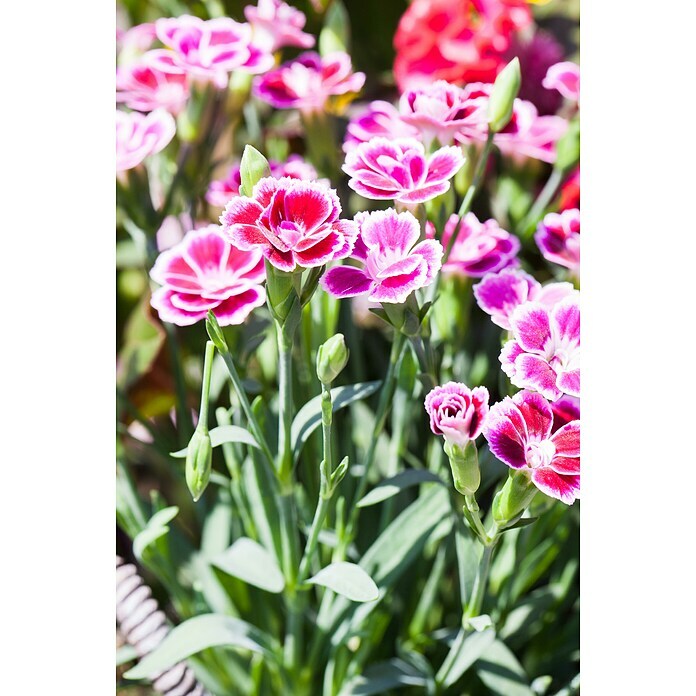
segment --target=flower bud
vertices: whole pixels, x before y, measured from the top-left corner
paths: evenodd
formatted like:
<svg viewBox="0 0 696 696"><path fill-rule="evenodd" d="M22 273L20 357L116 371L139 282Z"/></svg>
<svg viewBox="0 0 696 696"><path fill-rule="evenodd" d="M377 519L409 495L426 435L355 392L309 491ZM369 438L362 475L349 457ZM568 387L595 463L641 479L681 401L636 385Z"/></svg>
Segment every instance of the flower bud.
<svg viewBox="0 0 696 696"><path fill-rule="evenodd" d="M455 487L457 491L464 495L473 495L478 489L480 485L481 479L476 446L473 440L469 440L464 447L447 441L444 446L444 450L449 459Z"/></svg>
<svg viewBox="0 0 696 696"><path fill-rule="evenodd" d="M187 450L185 475L187 485L194 501L198 501L208 484L212 466L212 445L210 436L207 428L197 428L190 441Z"/></svg>
<svg viewBox="0 0 696 696"><path fill-rule="evenodd" d="M319 347L317 354L316 369L318 378L322 384L329 385L334 381L345 367L348 361L349 355L349 351L346 346L343 334L339 333L329 339Z"/></svg>
<svg viewBox="0 0 696 696"><path fill-rule="evenodd" d="M530 504L536 494L537 489L531 480L529 473L525 470L513 471L510 474L502 489L495 495L492 506L493 519L500 527L504 526L524 511Z"/></svg>
<svg viewBox="0 0 696 696"><path fill-rule="evenodd" d="M240 194L246 196L251 196L255 185L262 178L271 176L270 166L267 160L260 152L250 145L247 144L243 152L240 167L240 173L241 181Z"/></svg>
<svg viewBox="0 0 696 696"><path fill-rule="evenodd" d="M470 389L465 384L456 382L449 382L431 390L425 398L425 408L430 418L430 424L432 432L437 435L443 435L449 444L457 444L463 449L469 441L474 439L480 434L489 410L488 404L489 396L488 390L484 387L477 387Z"/></svg>
<svg viewBox="0 0 696 696"><path fill-rule="evenodd" d="M567 130L563 136L558 140L556 147L556 161L555 166L563 172L567 171L576 165L580 158L580 126L577 119L570 122Z"/></svg>
<svg viewBox="0 0 696 696"><path fill-rule="evenodd" d="M516 56L501 72L496 78L489 101L487 111L489 130L493 133L498 133L509 123L513 112L514 101L518 94L521 82L521 76L519 60Z"/></svg>

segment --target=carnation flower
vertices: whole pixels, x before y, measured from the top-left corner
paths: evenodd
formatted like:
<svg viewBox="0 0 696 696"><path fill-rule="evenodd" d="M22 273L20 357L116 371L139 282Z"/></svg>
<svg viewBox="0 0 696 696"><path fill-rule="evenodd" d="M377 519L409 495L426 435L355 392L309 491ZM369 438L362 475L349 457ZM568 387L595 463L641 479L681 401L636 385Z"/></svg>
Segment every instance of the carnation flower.
<svg viewBox="0 0 696 696"><path fill-rule="evenodd" d="M550 90L557 90L565 98L575 102L579 102L580 90L580 70L578 65L572 62L567 61L558 63L549 67L548 71L542 83L543 87Z"/></svg>
<svg viewBox="0 0 696 696"><path fill-rule="evenodd" d="M136 112L116 111L116 168L117 172L133 168L140 164L147 156L161 151L172 139L176 130L176 126L173 116L163 109L157 109L146 115Z"/></svg>
<svg viewBox="0 0 696 696"><path fill-rule="evenodd" d="M447 261L444 265L443 270L470 277L479 278L488 273L498 271L517 264L516 256L520 248L520 243L517 237L502 229L493 218L481 223L474 213L469 212L462 219L458 234ZM446 249L459 220L459 215L453 214L446 223L442 236L442 243ZM428 221L426 229L428 234L434 236L435 232L434 226Z"/></svg>
<svg viewBox="0 0 696 696"><path fill-rule="evenodd" d="M313 36L302 31L306 21L304 13L280 0L258 0L258 5L244 7L244 15L253 28L254 32L254 43L271 53L285 46L294 46L304 48L310 48L314 46L315 40Z"/></svg>
<svg viewBox="0 0 696 696"><path fill-rule="evenodd" d="M500 354L501 367L515 386L537 390L552 402L559 399L563 393L580 397L580 315L579 298L577 294L571 294L551 308L536 302L528 302L517 307L509 318L514 339L505 344Z"/></svg>
<svg viewBox="0 0 696 696"><path fill-rule="evenodd" d="M361 143L366 142L377 136L382 136L389 139L415 137L419 134L418 129L404 122L398 110L388 102L376 100L372 102L357 116L352 118L347 127L343 150L347 153Z"/></svg>
<svg viewBox="0 0 696 696"><path fill-rule="evenodd" d="M147 55L137 62L117 68L116 77L116 101L125 103L129 108L144 112L149 112L161 107L175 115L179 113L187 101L189 94L188 80L186 74L175 74L163 72L149 65Z"/></svg>
<svg viewBox="0 0 696 696"><path fill-rule="evenodd" d="M565 395L556 401L550 404L553 415L552 434L568 423L580 419L580 398Z"/></svg>
<svg viewBox="0 0 696 696"><path fill-rule="evenodd" d="M151 51L149 55L153 65L163 71L178 74L186 74L191 78L212 82L221 89L227 85L230 71L241 70L251 73L261 73L271 68L274 62L273 56L252 43L252 30L249 24L236 22L230 18L222 17L205 21L189 14L174 18L158 19L155 25L157 37L168 48Z"/></svg>
<svg viewBox="0 0 696 696"><path fill-rule="evenodd" d="M491 452L500 460L513 469L529 471L532 482L541 492L570 505L580 496L580 420L571 421L552 434L553 413L549 404L540 394L524 391L491 406L483 431Z"/></svg>
<svg viewBox="0 0 696 696"><path fill-rule="evenodd" d="M367 213L358 213L355 218L360 230L360 234L355 244L352 257L362 262L364 267L340 266L329 269L321 279L322 287L334 297L351 297L366 294L369 301L401 304L414 290L430 285L440 268L443 252L442 245L436 240L427 240L417 243L420 235L420 226L417 219L409 212L398 213L392 209Z"/></svg>
<svg viewBox="0 0 696 696"><path fill-rule="evenodd" d="M163 286L153 293L151 303L162 320L182 326L190 325L205 318L208 310L212 310L220 325L241 324L253 309L265 303L265 290L261 284L266 276L262 256L259 250L242 251L228 243L220 234L217 226L211 225L200 229L189 231L180 243L160 254L150 274L153 280Z"/></svg>
<svg viewBox="0 0 696 696"><path fill-rule="evenodd" d="M481 281L473 286L474 295L479 306L483 311L490 315L493 323L505 329L511 329L510 317L517 307L529 301L534 301L550 308L566 296L577 292L571 283L551 283L543 287L533 277L521 270L508 268L496 273L486 274Z"/></svg>
<svg viewBox="0 0 696 696"><path fill-rule="evenodd" d="M580 271L580 211L576 209L569 209L559 213L550 213L545 216L539 225L535 234L535 240L544 257L549 261L556 263L569 269L574 272Z"/></svg>
<svg viewBox="0 0 696 696"><path fill-rule="evenodd" d="M477 387L470 389L463 383L449 382L431 390L425 398L425 408L430 418L430 426L433 433L437 435L443 435L447 441L463 447L468 441L476 438L481 432L489 410L488 404L489 396L488 390L484 387Z"/></svg>
<svg viewBox="0 0 696 696"><path fill-rule="evenodd" d="M531 13L525 0L423 0L414 0L401 18L394 40L396 55L394 70L396 81L401 91L427 85L438 79L459 83L479 81L492 82L505 64L505 56L515 32L532 23Z"/></svg>
<svg viewBox="0 0 696 696"><path fill-rule="evenodd" d="M405 203L422 203L447 191L450 187L450 180L462 166L465 160L460 148L453 146L442 147L426 158L424 145L413 138L404 138L391 141L386 138L378 137L360 145L346 155L343 170L351 176L349 187L366 198L381 200L393 199Z"/></svg>
<svg viewBox="0 0 696 696"><path fill-rule="evenodd" d="M215 207L223 208L233 196L238 195L241 184L241 172L240 163L236 162L229 170L225 180L215 180L210 183L206 196L208 203ZM307 162L298 154L290 154L285 162L280 162L273 160L269 160L271 175L275 178L287 177L297 179L310 181L317 180L317 173L313 166ZM322 183L326 181L322 179Z"/></svg>
<svg viewBox="0 0 696 696"><path fill-rule="evenodd" d="M358 92L364 84L365 74L361 72L353 73L350 56L343 52L335 52L322 57L314 52L305 52L293 61L288 62L258 78L254 85L254 95L273 106L281 109L296 108L304 112L322 111L331 96Z"/></svg>
<svg viewBox="0 0 696 696"><path fill-rule="evenodd" d="M259 248L269 262L281 271L292 272L298 267L304 268L321 266L332 260L344 258L351 253L359 229L354 221L339 219L341 207L335 191L319 183L301 181L287 177L277 179L268 177L260 180L255 186L251 197L238 196L229 201L220 219L224 236L233 244L244 250Z"/></svg>
<svg viewBox="0 0 696 696"><path fill-rule="evenodd" d="M132 62L139 60L142 55L151 48L156 39L155 23L143 23L132 27L128 30L122 31L117 30L117 38L118 64L123 66Z"/></svg>
<svg viewBox="0 0 696 696"><path fill-rule="evenodd" d="M580 208L580 168L578 165L561 187L559 201L559 210L562 211L573 208Z"/></svg>

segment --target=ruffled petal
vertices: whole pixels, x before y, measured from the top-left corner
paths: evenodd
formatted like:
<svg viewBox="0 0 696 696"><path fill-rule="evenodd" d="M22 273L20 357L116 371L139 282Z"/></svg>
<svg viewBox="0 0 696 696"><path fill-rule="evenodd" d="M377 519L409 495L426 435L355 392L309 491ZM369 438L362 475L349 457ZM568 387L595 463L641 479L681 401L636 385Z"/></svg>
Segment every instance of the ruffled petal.
<svg viewBox="0 0 696 696"><path fill-rule="evenodd" d="M328 270L324 275L320 282L324 290L334 297L353 297L368 292L372 285L372 280L367 276L363 270L350 266L338 266Z"/></svg>
<svg viewBox="0 0 696 696"><path fill-rule="evenodd" d="M548 439L551 432L553 418L553 414L550 406L546 399L540 394L528 391L524 391L514 395L513 400L523 417L527 427L528 436L530 441L540 441Z"/></svg>
<svg viewBox="0 0 696 696"><path fill-rule="evenodd" d="M548 310L544 306L534 302L529 302L517 307L510 318L510 323L516 340L525 351L531 351L543 354L546 344L551 340L551 335Z"/></svg>
<svg viewBox="0 0 696 696"><path fill-rule="evenodd" d="M505 397L505 399L491 407L483 430L484 436L489 444L490 451L500 460L512 468L518 469L526 466L526 447L528 440L527 427L521 412L517 406L510 397Z"/></svg>
<svg viewBox="0 0 696 696"><path fill-rule="evenodd" d="M510 376L512 383L521 388L530 388L539 392L548 399L554 401L560 397L562 393L556 385L557 374L541 357L527 353L522 353L515 358L514 365L514 374Z"/></svg>
<svg viewBox="0 0 696 696"><path fill-rule="evenodd" d="M539 490L548 495L569 505L573 503L579 497L580 491L580 476L564 475L559 474L548 468L541 468L533 471L532 476L532 480Z"/></svg>
<svg viewBox="0 0 696 696"><path fill-rule="evenodd" d="M557 430L551 438L558 455L568 457L580 457L580 421L576 420L566 424Z"/></svg>

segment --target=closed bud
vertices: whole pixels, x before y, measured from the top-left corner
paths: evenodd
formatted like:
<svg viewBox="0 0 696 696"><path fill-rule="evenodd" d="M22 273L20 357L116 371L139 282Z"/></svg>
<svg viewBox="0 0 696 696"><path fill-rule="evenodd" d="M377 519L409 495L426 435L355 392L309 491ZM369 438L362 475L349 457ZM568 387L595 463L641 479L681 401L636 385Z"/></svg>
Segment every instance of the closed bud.
<svg viewBox="0 0 696 696"><path fill-rule="evenodd" d="M262 178L271 176L270 167L268 161L260 152L250 145L247 144L244 149L240 165L240 173L241 181L240 194L250 197L257 182Z"/></svg>
<svg viewBox="0 0 696 696"><path fill-rule="evenodd" d="M518 94L521 82L521 76L519 60L516 56L501 72L496 78L488 105L488 123L490 132L497 133L504 129L512 117L514 101Z"/></svg>
<svg viewBox="0 0 696 696"><path fill-rule="evenodd" d="M194 501L198 501L208 484L212 467L212 445L210 436L207 428L197 428L190 441L187 450L185 476L187 485Z"/></svg>
<svg viewBox="0 0 696 696"><path fill-rule="evenodd" d="M521 470L519 471L511 471L508 478L503 487L494 498L492 506L493 519L499 526L503 527L522 513L529 506L537 491L527 471Z"/></svg>
<svg viewBox="0 0 696 696"><path fill-rule="evenodd" d="M449 459L455 487L457 491L464 495L473 495L478 489L480 485L481 479L476 445L472 439L462 446L452 442L446 441L444 446L444 450Z"/></svg>
<svg viewBox="0 0 696 696"><path fill-rule="evenodd" d="M567 171L576 165L580 158L580 127L579 122L577 119L570 122L567 130L563 136L558 140L556 147L556 153L557 153L555 166L563 172Z"/></svg>
<svg viewBox="0 0 696 696"><path fill-rule="evenodd" d="M206 328L209 338L218 350L222 353L228 352L228 347L222 330L212 310L208 310L206 320Z"/></svg>
<svg viewBox="0 0 696 696"><path fill-rule="evenodd" d="M349 355L349 351L346 346L343 334L338 333L329 339L319 347L317 354L316 369L318 378L322 384L329 385L334 381L345 367L348 361Z"/></svg>

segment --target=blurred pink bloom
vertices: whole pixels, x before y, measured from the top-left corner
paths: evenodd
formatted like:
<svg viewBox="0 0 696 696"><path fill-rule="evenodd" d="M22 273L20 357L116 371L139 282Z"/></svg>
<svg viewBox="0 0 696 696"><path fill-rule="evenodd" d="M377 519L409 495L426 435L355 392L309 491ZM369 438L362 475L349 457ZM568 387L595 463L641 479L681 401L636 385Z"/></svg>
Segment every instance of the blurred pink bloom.
<svg viewBox="0 0 696 696"><path fill-rule="evenodd" d="M552 401L559 399L563 393L580 397L580 311L578 294L572 293L551 308L536 302L528 302L517 307L509 318L514 339L505 344L500 354L501 367L515 386L536 390Z"/></svg>
<svg viewBox="0 0 696 696"><path fill-rule="evenodd" d="M573 171L563 184L560 191L559 204L559 210L562 211L573 208L580 208L580 169L579 165Z"/></svg>
<svg viewBox="0 0 696 696"><path fill-rule="evenodd" d="M530 471L531 480L540 491L567 504L572 504L580 495L580 420L571 421L552 434L553 413L549 404L540 394L523 391L511 398L507 397L491 407L483 431L491 452L500 460L513 469Z"/></svg>
<svg viewBox="0 0 696 696"><path fill-rule="evenodd" d="M443 80L438 80L432 84L405 92L400 99L400 111L402 120L418 129L421 133L426 146L436 138L441 144L449 144L453 142L454 136L458 133L465 137L470 130L481 131L482 111L478 106L480 100L469 100L469 92Z"/></svg>
<svg viewBox="0 0 696 696"><path fill-rule="evenodd" d="M415 127L409 125L402 120L399 112L391 103L378 100L372 102L357 116L352 118L347 127L343 150L347 153L361 143L366 142L377 136L381 136L391 139L397 138L418 137L419 133Z"/></svg>
<svg viewBox="0 0 696 696"><path fill-rule="evenodd" d="M551 403L550 406L553 413L553 417L552 434L568 423L575 420L580 420L580 398L565 395L556 401Z"/></svg>
<svg viewBox="0 0 696 696"><path fill-rule="evenodd" d="M148 54L153 66L163 71L178 74L186 74L192 79L211 81L220 89L227 85L230 71L237 70L256 74L270 69L274 63L273 56L252 43L252 30L250 24L237 22L225 17L205 20L189 15L183 15L176 18L164 18L156 21L157 37L168 49L153 50Z"/></svg>
<svg viewBox="0 0 696 696"><path fill-rule="evenodd" d="M146 58L125 66L118 67L116 75L116 101L125 103L129 108L145 112L161 107L175 115L184 107L189 95L188 81L186 75L166 73L150 66Z"/></svg>
<svg viewBox="0 0 696 696"><path fill-rule="evenodd" d="M343 52L335 52L322 57L314 52L305 52L296 59L286 63L258 78L254 84L254 95L278 109L296 108L304 112L322 111L327 101L331 96L357 92L362 88L365 80L365 74L361 72L353 73L350 56Z"/></svg>
<svg viewBox="0 0 696 696"><path fill-rule="evenodd" d="M488 403L489 393L487 389L481 386L470 389L463 383L449 382L441 386L437 386L428 393L425 400L425 408L430 418L430 425L432 432L436 435L443 435L446 441L464 447L468 441L476 438L480 433L484 425L489 409Z"/></svg>
<svg viewBox="0 0 696 696"><path fill-rule="evenodd" d="M215 180L211 182L206 195L206 199L211 206L224 208L231 198L239 194L239 189L241 185L241 176L240 163L236 162L229 170L227 176L224 180ZM318 176L314 167L297 154L290 154L285 162L280 162L273 160L269 160L271 175L275 178L286 177L309 181L316 181ZM329 182L326 180L319 180L323 182Z"/></svg>
<svg viewBox="0 0 696 696"><path fill-rule="evenodd" d="M282 271L292 272L298 267L305 268L321 266L332 260L344 258L351 253L359 229L354 221L339 219L341 207L335 191L319 183L301 181L286 177L279 179L268 177L260 180L254 189L252 197L236 197L229 201L220 219L224 236L233 244L244 250L259 249L270 263Z"/></svg>
<svg viewBox="0 0 696 696"><path fill-rule="evenodd" d="M577 293L572 284L567 282L557 283L550 283L543 287L532 276L518 269L507 268L497 273L490 273L484 276L481 281L473 286L474 295L479 306L483 311L490 315L493 323L505 329L511 329L510 318L516 307L530 301L534 301L542 304L550 308L565 297L573 293Z"/></svg>
<svg viewBox="0 0 696 696"><path fill-rule="evenodd" d="M118 64L122 66L137 60L147 51L151 48L156 39L155 23L143 23L132 27L128 30L122 31L117 30L117 38Z"/></svg>
<svg viewBox="0 0 696 696"><path fill-rule="evenodd" d="M352 297L367 293L367 299L376 302L401 304L414 290L430 285L440 268L443 251L441 244L435 240L427 240L417 243L420 235L420 226L417 219L409 212L398 213L393 209L368 213L358 213L355 219L361 230L351 257L363 262L362 268L344 265L331 268L323 276L321 282L323 288L334 297Z"/></svg>
<svg viewBox="0 0 696 696"><path fill-rule="evenodd" d="M285 46L294 46L307 49L314 46L315 40L313 36L302 31L306 21L304 13L280 0L258 0L258 6L247 6L244 10L245 17L252 26L254 31L254 43L270 53L272 53Z"/></svg>
<svg viewBox="0 0 696 696"><path fill-rule="evenodd" d="M153 280L163 286L153 293L151 303L162 320L182 326L190 325L205 318L208 310L212 310L221 325L241 324L254 308L261 306L265 301L265 290L262 285L265 275L262 255L258 250L242 251L236 248L223 239L216 224L201 229L189 231L180 243L160 254L150 274Z"/></svg>
<svg viewBox="0 0 696 696"><path fill-rule="evenodd" d="M574 272L580 271L580 211L576 209L569 209L559 213L550 213L545 216L539 225L535 235L535 240L544 257L549 261L556 263L569 269Z"/></svg>
<svg viewBox="0 0 696 696"><path fill-rule="evenodd" d="M453 146L442 147L426 158L424 144L413 138L402 138L391 140L380 136L358 146L346 155L343 171L351 176L348 186L364 197L377 200L393 199L405 203L421 203L442 194L450 188L450 180L462 166L465 160L460 148Z"/></svg>
<svg viewBox="0 0 696 696"><path fill-rule="evenodd" d="M161 151L172 139L176 130L176 126L173 116L163 109L157 109L146 115L136 112L116 111L116 172L127 170L135 167L143 161L147 156Z"/></svg>
<svg viewBox="0 0 696 696"><path fill-rule="evenodd" d="M517 237L502 229L493 218L481 223L473 212L466 214L461 223L457 237L447 262L443 265L443 270L470 277L479 278L488 273L495 272L517 264L516 256L520 248L520 243ZM453 214L446 223L441 240L446 249L459 219L457 214ZM428 222L426 228L426 234L434 236L435 232L432 223Z"/></svg>
<svg viewBox="0 0 696 696"><path fill-rule="evenodd" d="M567 61L555 64L550 67L542 83L545 88L551 90L555 89L565 98L575 102L579 102L580 90L580 69L578 65L572 62Z"/></svg>

